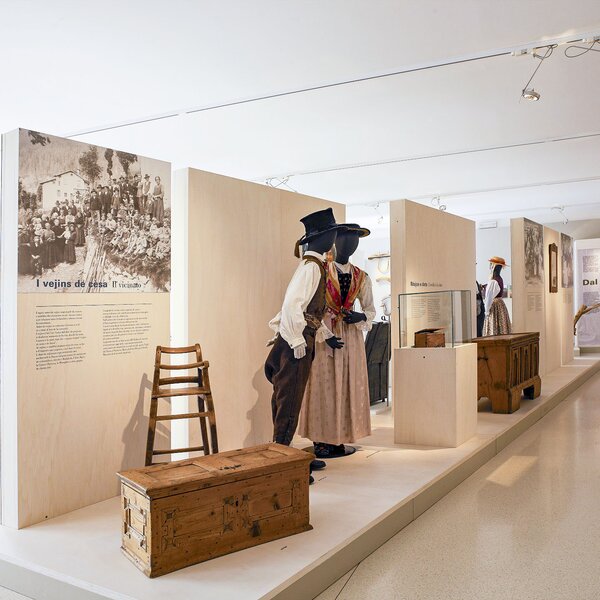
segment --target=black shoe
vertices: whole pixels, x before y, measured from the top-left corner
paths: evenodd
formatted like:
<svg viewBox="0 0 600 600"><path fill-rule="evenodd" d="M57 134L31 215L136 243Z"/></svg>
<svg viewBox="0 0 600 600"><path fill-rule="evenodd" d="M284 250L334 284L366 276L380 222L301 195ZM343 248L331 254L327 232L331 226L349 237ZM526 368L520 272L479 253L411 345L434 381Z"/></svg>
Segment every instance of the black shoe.
<svg viewBox="0 0 600 600"><path fill-rule="evenodd" d="M313 459L310 464L310 467L311 471L315 471L324 469L327 465L326 465L325 461L317 459Z"/></svg>
<svg viewBox="0 0 600 600"><path fill-rule="evenodd" d="M343 444L335 445L324 443L315 443L315 456L322 459L329 459L347 456L356 453L356 448L352 446L347 446Z"/></svg>
<svg viewBox="0 0 600 600"><path fill-rule="evenodd" d="M312 485L314 482L315 481L312 475L309 475L309 485Z"/></svg>

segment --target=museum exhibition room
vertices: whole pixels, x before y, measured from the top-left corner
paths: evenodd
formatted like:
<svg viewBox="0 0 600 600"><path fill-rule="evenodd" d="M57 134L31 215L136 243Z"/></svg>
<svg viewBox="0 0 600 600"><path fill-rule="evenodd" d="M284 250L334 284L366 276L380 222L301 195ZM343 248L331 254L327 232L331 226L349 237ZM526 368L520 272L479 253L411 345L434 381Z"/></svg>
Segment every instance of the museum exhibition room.
<svg viewBox="0 0 600 600"><path fill-rule="evenodd" d="M0 600L599 600L600 519L596 519L600 482L600 4L599 0L108 0L101 4L69 0L0 0L1 148L0 267Z"/></svg>

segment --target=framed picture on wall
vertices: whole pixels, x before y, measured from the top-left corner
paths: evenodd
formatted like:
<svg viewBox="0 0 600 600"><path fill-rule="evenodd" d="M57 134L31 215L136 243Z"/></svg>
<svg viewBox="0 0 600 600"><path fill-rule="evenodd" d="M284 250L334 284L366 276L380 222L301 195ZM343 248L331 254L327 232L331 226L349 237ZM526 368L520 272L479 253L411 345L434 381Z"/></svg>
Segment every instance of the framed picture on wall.
<svg viewBox="0 0 600 600"><path fill-rule="evenodd" d="M569 236L561 232L561 266L562 264L561 273L561 282L562 288L573 288L573 239Z"/></svg>
<svg viewBox="0 0 600 600"><path fill-rule="evenodd" d="M544 245L543 226L528 219L524 219L524 248L525 270L525 278L527 286L532 286L543 285L544 279Z"/></svg>
<svg viewBox="0 0 600 600"><path fill-rule="evenodd" d="M553 243L549 245L549 271L550 275L549 280L549 289L550 293L558 293L558 248L556 244Z"/></svg>

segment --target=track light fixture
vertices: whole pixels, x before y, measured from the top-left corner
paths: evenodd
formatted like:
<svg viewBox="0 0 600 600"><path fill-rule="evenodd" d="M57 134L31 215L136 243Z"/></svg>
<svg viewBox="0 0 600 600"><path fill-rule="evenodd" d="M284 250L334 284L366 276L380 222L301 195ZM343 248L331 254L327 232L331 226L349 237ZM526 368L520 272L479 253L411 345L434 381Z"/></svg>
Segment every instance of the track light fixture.
<svg viewBox="0 0 600 600"><path fill-rule="evenodd" d="M273 177L265 179L265 185L270 187L279 188L281 187L286 188L291 191L297 193L297 190L291 187L288 183L292 175L281 177Z"/></svg>
<svg viewBox="0 0 600 600"><path fill-rule="evenodd" d="M446 211L447 207L446 205L441 203L441 199L440 196L434 196L431 201L432 206L442 211Z"/></svg>
<svg viewBox="0 0 600 600"><path fill-rule="evenodd" d="M560 213L561 217L562 217L562 221L564 225L568 224L569 220L565 214L565 207L563 206L553 206L552 209Z"/></svg>
<svg viewBox="0 0 600 600"><path fill-rule="evenodd" d="M540 94L533 89L534 88L530 88L528 89L524 89L522 93L522 97L525 99L534 101L538 101L540 98Z"/></svg>
<svg viewBox="0 0 600 600"><path fill-rule="evenodd" d="M596 36L590 39L586 39L582 40L582 43L587 43L591 45L587 47L576 44L571 44L565 49L564 53L567 58L577 58L591 51L596 52L600 52L600 47L596 47L600 42L600 36Z"/></svg>
<svg viewBox="0 0 600 600"><path fill-rule="evenodd" d="M377 202L375 203L370 205L374 210L377 215L377 221L376 221L378 225L382 225L383 224L385 220L384 216L380 211L380 204L381 203Z"/></svg>
<svg viewBox="0 0 600 600"><path fill-rule="evenodd" d="M540 101L541 93L535 91L533 87L529 87L533 79L544 60L550 57L556 45L552 45L545 47L545 54L538 54L538 52L541 48L533 49L532 56L540 61L530 78L525 85L521 95L523 99L534 101Z"/></svg>

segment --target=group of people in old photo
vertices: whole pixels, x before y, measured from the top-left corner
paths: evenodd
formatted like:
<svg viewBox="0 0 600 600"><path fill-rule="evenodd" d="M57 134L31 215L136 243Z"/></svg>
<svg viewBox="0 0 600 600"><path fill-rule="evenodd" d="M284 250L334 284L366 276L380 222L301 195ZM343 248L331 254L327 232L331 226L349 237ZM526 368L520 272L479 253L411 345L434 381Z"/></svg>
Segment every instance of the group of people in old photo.
<svg viewBox="0 0 600 600"><path fill-rule="evenodd" d="M135 267L169 258L170 251L170 211L165 211L165 188L159 176L136 174L132 176L120 176L76 192L68 197L57 199L54 206L43 209L41 199L26 193L19 199L18 230L18 266L20 275L28 275L34 278L56 270L63 264L83 263L85 256L86 241L90 236L121 264L126 262L135 273Z"/></svg>

